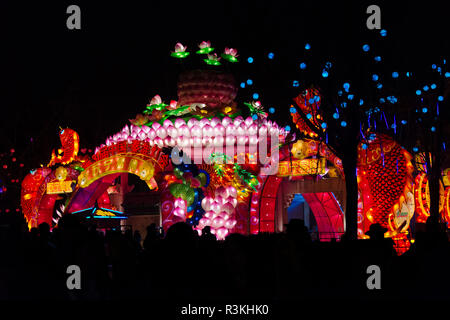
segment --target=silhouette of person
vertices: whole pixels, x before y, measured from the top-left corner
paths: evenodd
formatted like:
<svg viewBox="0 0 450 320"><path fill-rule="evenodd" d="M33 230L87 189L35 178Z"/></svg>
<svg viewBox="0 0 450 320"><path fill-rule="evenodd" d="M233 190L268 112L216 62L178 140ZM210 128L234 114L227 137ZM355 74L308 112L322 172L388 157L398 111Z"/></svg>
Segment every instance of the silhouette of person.
<svg viewBox="0 0 450 320"><path fill-rule="evenodd" d="M201 240L212 241L216 240L216 238L211 232L211 227L209 226L205 226L202 230L202 234L200 238Z"/></svg>
<svg viewBox="0 0 450 320"><path fill-rule="evenodd" d="M160 236L158 230L158 229L155 223L151 223L146 229L147 229L147 233L145 238L143 244L145 250L151 250L151 249L154 245L160 238Z"/></svg>
<svg viewBox="0 0 450 320"><path fill-rule="evenodd" d="M137 246L141 247L141 244L142 238L140 233L139 230L135 230L133 235L133 239Z"/></svg>
<svg viewBox="0 0 450 320"><path fill-rule="evenodd" d="M38 226L39 236L41 243L47 243L49 239L50 235L50 227L46 222L42 223Z"/></svg>
<svg viewBox="0 0 450 320"><path fill-rule="evenodd" d="M286 233L288 237L299 243L306 244L311 243L311 237L308 231L308 230L304 224L304 221L300 219L291 219L287 225L286 226Z"/></svg>
<svg viewBox="0 0 450 320"><path fill-rule="evenodd" d="M395 242L390 238L385 238L384 235L387 229L383 227L378 223L370 224L369 230L365 233L371 238L369 239L371 247L374 251L374 256L385 261L391 257L396 256L396 253L394 248Z"/></svg>
<svg viewBox="0 0 450 320"><path fill-rule="evenodd" d="M383 227L378 223L375 223L370 225L369 229L366 233L370 238L372 240L383 240L384 238L384 234L387 230L387 229Z"/></svg>

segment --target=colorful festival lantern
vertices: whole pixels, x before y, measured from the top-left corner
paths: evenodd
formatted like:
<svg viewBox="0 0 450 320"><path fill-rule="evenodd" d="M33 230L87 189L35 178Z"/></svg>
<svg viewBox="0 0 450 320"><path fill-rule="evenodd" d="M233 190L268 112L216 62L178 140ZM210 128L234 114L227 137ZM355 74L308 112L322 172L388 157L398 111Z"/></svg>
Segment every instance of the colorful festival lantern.
<svg viewBox="0 0 450 320"><path fill-rule="evenodd" d="M413 184L413 179L412 175L414 168L411 162L412 156L390 137L382 134L377 134L375 138L369 141L366 148L363 148L361 143L358 148L358 186L361 194L360 201L362 208L362 216L358 224L360 231L363 236L368 230L371 224L378 223L383 227L387 229L386 236L391 237L407 231L411 219L414 213Z"/></svg>
<svg viewBox="0 0 450 320"><path fill-rule="evenodd" d="M158 190L162 226L165 230L179 221L189 223L200 235L206 226L221 241L232 233L255 234L259 232L276 232L276 212L280 213L278 192L284 181L332 180L340 182L345 180L342 161L318 137L318 133L325 133L328 127L321 112L321 95L319 90L313 87L302 92L294 100L298 108L291 106L290 111L293 122L304 138L296 140L289 127L283 127L271 120L257 93L254 100L243 104L249 111L245 113L235 100L238 90L234 77L228 73L212 69L224 63L236 63L238 55L235 49L225 48L224 53L218 56L208 41L200 42L196 52L208 65L206 70L193 70L182 73L178 80L178 100L166 99L156 94L140 113L119 131L104 140L91 155L80 157L79 153L79 135L68 127L59 133L62 148L53 151L48 165L31 172L22 182L21 204L29 226L36 227L39 223L51 221L56 198L61 195L68 196L63 215L93 208L96 203L107 209L111 206L107 190L119 176L132 174L144 181L152 192ZM415 210L418 214L417 222L424 222L429 214L429 198L426 172L419 173L414 181L410 154L388 135L373 133L371 139L361 142L357 151L358 215L358 238L366 238L371 224L378 223L388 230L384 235L409 246L409 226ZM344 232L344 210L332 192L320 192L305 194L319 226L336 239ZM442 186L441 210L446 220L450 220L449 185ZM178 43L170 56L180 60L190 56L186 46ZM333 116L344 128L347 124L337 112ZM276 162L276 171L267 174L267 169ZM253 85L250 78L245 84ZM349 90L349 83L343 89Z"/></svg>

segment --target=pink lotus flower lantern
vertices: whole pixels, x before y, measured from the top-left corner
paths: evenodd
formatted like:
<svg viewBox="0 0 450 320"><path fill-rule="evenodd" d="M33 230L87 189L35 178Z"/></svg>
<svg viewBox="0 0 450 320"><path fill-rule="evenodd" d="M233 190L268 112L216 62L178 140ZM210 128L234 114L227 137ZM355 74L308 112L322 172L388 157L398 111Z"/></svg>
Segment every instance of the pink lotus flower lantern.
<svg viewBox="0 0 450 320"><path fill-rule="evenodd" d="M211 44L210 41L202 41L198 46L200 50L197 51L197 54L207 54L213 51L214 49L215 48L211 48Z"/></svg>
<svg viewBox="0 0 450 320"><path fill-rule="evenodd" d="M190 53L186 51L187 47L186 47L180 43L178 43L175 45L175 49L174 52L171 53L171 56L177 58L184 58L188 56L189 54Z"/></svg>

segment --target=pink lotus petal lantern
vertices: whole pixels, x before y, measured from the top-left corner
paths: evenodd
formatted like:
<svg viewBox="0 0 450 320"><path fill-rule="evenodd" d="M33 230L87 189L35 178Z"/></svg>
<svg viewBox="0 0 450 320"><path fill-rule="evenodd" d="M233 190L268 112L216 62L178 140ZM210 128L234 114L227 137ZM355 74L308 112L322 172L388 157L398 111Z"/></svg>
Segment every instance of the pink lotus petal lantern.
<svg viewBox="0 0 450 320"><path fill-rule="evenodd" d="M175 127L171 126L167 128L167 132L169 136L173 138L177 138L178 136L178 131Z"/></svg>
<svg viewBox="0 0 450 320"><path fill-rule="evenodd" d="M247 131L249 135L257 135L258 133L258 127L254 122L253 124L249 126L248 131Z"/></svg>
<svg viewBox="0 0 450 320"><path fill-rule="evenodd" d="M152 125L152 129L156 131L161 127L162 127L160 123L156 122L155 121Z"/></svg>
<svg viewBox="0 0 450 320"><path fill-rule="evenodd" d="M145 138L147 139L145 141L149 143L151 147L152 146L154 145L154 143L153 139L149 138Z"/></svg>
<svg viewBox="0 0 450 320"><path fill-rule="evenodd" d="M193 118L192 118L188 120L187 124L189 128L191 128L196 125L199 125L199 121L197 119Z"/></svg>
<svg viewBox="0 0 450 320"><path fill-rule="evenodd" d="M191 127L190 131L190 135L193 137L201 137L202 135L202 130L200 126L196 125L192 126L194 127Z"/></svg>
<svg viewBox="0 0 450 320"><path fill-rule="evenodd" d="M166 119L163 123L163 127L167 128L171 126L173 126L173 122L170 120Z"/></svg>
<svg viewBox="0 0 450 320"><path fill-rule="evenodd" d="M163 127L159 127L161 128L158 128L156 132L158 137L162 138L163 140L167 135L167 130Z"/></svg>
<svg viewBox="0 0 450 320"><path fill-rule="evenodd" d="M223 199L227 198L229 195L227 188L223 186L219 186L215 191L216 201L218 197L219 197ZM222 203L225 203L224 199L223 201L222 199Z"/></svg>
<svg viewBox="0 0 450 320"><path fill-rule="evenodd" d="M222 210L228 214L232 214L234 212L234 208L233 204L232 204L228 202L227 202L222 206Z"/></svg>
<svg viewBox="0 0 450 320"><path fill-rule="evenodd" d="M249 135L249 139L248 141L250 145L254 145L258 144L258 137L255 135L251 135L250 137Z"/></svg>
<svg viewBox="0 0 450 320"><path fill-rule="evenodd" d="M143 131L139 133L139 136L140 140L145 140L146 136L145 131L144 133Z"/></svg>
<svg viewBox="0 0 450 320"><path fill-rule="evenodd" d="M211 197L207 196L202 199L201 204L202 208L206 211L209 211L210 210L213 199Z"/></svg>
<svg viewBox="0 0 450 320"><path fill-rule="evenodd" d="M149 133L148 131L148 136L150 139L154 139L156 136L156 131L154 129L150 129Z"/></svg>
<svg viewBox="0 0 450 320"><path fill-rule="evenodd" d="M211 137L203 137L202 140L202 145L205 146L209 146L213 144L213 141Z"/></svg>
<svg viewBox="0 0 450 320"><path fill-rule="evenodd" d="M215 218L212 221L212 227L217 229L223 226L225 222L225 220L221 217L219 216Z"/></svg>
<svg viewBox="0 0 450 320"><path fill-rule="evenodd" d="M234 126L238 127L244 120L242 116L239 116L235 118L233 122Z"/></svg>
<svg viewBox="0 0 450 320"><path fill-rule="evenodd" d="M185 52L187 48L188 47L181 44L182 43L177 43L175 46L175 52Z"/></svg>
<svg viewBox="0 0 450 320"><path fill-rule="evenodd" d="M186 124L181 125L178 129L178 133L179 137L180 135L182 136L189 137L191 136L190 129Z"/></svg>
<svg viewBox="0 0 450 320"><path fill-rule="evenodd" d="M203 41L198 45L200 49L209 48L211 45L210 41Z"/></svg>
<svg viewBox="0 0 450 320"><path fill-rule="evenodd" d="M162 103L162 99L159 95L155 95L151 100L149 104L151 105L160 104Z"/></svg>
<svg viewBox="0 0 450 320"><path fill-rule="evenodd" d="M225 136L226 134L226 128L220 123L219 123L215 126L214 127L214 133L213 131L214 136Z"/></svg>
<svg viewBox="0 0 450 320"><path fill-rule="evenodd" d="M219 213L221 210L221 204L220 204L216 201L214 201L211 205L211 210L215 212L215 213Z"/></svg>
<svg viewBox="0 0 450 320"><path fill-rule="evenodd" d="M274 127L272 127L271 129L270 127L269 134L274 136L276 135L279 135L279 129Z"/></svg>
<svg viewBox="0 0 450 320"><path fill-rule="evenodd" d="M129 136L129 134L125 132L124 131L121 135L121 139L123 140L127 140Z"/></svg>
<svg viewBox="0 0 450 320"><path fill-rule="evenodd" d="M237 128L236 132L238 133L235 135L247 135L248 131L247 133L247 128L245 124L246 123L241 123Z"/></svg>
<svg viewBox="0 0 450 320"><path fill-rule="evenodd" d="M215 200L222 208L223 203L224 205L225 200L224 198L220 196L216 196L215 199Z"/></svg>
<svg viewBox="0 0 450 320"><path fill-rule="evenodd" d="M186 209L186 205L187 205L185 200L181 198L176 198L174 202L174 207L177 208L182 208L184 210Z"/></svg>
<svg viewBox="0 0 450 320"><path fill-rule="evenodd" d="M185 219L185 210L184 210L180 208L175 208L173 212L174 215L183 219Z"/></svg>
<svg viewBox="0 0 450 320"><path fill-rule="evenodd" d="M165 146L174 147L176 143L176 140L171 137L166 137L164 140L164 142Z"/></svg>
<svg viewBox="0 0 450 320"><path fill-rule="evenodd" d="M176 146L180 148L181 147L183 147L183 143L184 137L180 136L179 136L175 139L176 143Z"/></svg>
<svg viewBox="0 0 450 320"><path fill-rule="evenodd" d="M236 135L236 127L232 124L231 124L226 127L226 133L227 137L228 135L232 136Z"/></svg>
<svg viewBox="0 0 450 320"><path fill-rule="evenodd" d="M221 124L221 120L219 118L215 117L214 117L210 120L210 124L213 128L215 127L219 124Z"/></svg>
<svg viewBox="0 0 450 320"><path fill-rule="evenodd" d="M228 229L233 229L237 222L237 220L233 218L229 218L231 219L226 220L224 224L224 226Z"/></svg>
<svg viewBox="0 0 450 320"><path fill-rule="evenodd" d="M157 136L154 140L155 143L158 147L163 148L164 146L164 142L162 138L158 137Z"/></svg>
<svg viewBox="0 0 450 320"><path fill-rule="evenodd" d="M197 147L201 147L202 145L202 138L197 136L196 136L192 138L191 137L192 141L190 143L192 146Z"/></svg>
<svg viewBox="0 0 450 320"><path fill-rule="evenodd" d="M213 211L207 211L203 216L206 218L211 219L215 216L215 212Z"/></svg>
<svg viewBox="0 0 450 320"><path fill-rule="evenodd" d="M224 145L225 140L224 137L219 135L219 136L214 137L213 141L213 145L216 147L220 147Z"/></svg>
<svg viewBox="0 0 450 320"><path fill-rule="evenodd" d="M227 203L231 204L233 207L236 207L237 203L237 199L230 196L230 197L227 198Z"/></svg>
<svg viewBox="0 0 450 320"><path fill-rule="evenodd" d="M202 129L205 125L210 125L210 123L209 119L205 118L203 118L199 121L199 125Z"/></svg>
<svg viewBox="0 0 450 320"><path fill-rule="evenodd" d="M167 109L172 110L176 109L178 104L179 103L175 100L171 100L169 104L169 106L167 106Z"/></svg>
<svg viewBox="0 0 450 320"><path fill-rule="evenodd" d="M182 118L177 118L174 123L175 128L177 128L177 129L184 125L186 125L185 119L184 121Z"/></svg>
<svg viewBox="0 0 450 320"><path fill-rule="evenodd" d="M248 141L248 137L246 136L238 136L237 139L237 144L240 145L245 145Z"/></svg>
<svg viewBox="0 0 450 320"><path fill-rule="evenodd" d="M199 221L199 225L200 223L203 227L207 226L210 226L211 224L211 220L207 218L202 218Z"/></svg>
<svg viewBox="0 0 450 320"><path fill-rule="evenodd" d="M206 219L205 218L201 218L199 221L197 228L197 230L199 233L199 235L201 235L201 231L199 231L205 227L205 223Z"/></svg>
<svg viewBox="0 0 450 320"><path fill-rule="evenodd" d="M252 117L247 117L245 120L245 124L248 129L253 123L254 122Z"/></svg>
<svg viewBox="0 0 450 320"><path fill-rule="evenodd" d="M208 124L207 124L203 126L202 131L203 136L212 137L214 132L214 129Z"/></svg>
<svg viewBox="0 0 450 320"><path fill-rule="evenodd" d="M227 228L223 227L220 228L216 230L218 231L215 232L218 239L220 240L224 240L226 236L227 236L229 232Z"/></svg>
<svg viewBox="0 0 450 320"><path fill-rule="evenodd" d="M237 191L235 187L233 186L229 186L228 185L227 190L228 195L234 198L238 197L237 196Z"/></svg>
<svg viewBox="0 0 450 320"><path fill-rule="evenodd" d="M236 142L236 137L234 136L227 136L225 141L226 143L226 145L234 145Z"/></svg>
<svg viewBox="0 0 450 320"><path fill-rule="evenodd" d="M225 128L229 126L229 125L233 123L233 120L229 117L227 116L222 119L222 124Z"/></svg>

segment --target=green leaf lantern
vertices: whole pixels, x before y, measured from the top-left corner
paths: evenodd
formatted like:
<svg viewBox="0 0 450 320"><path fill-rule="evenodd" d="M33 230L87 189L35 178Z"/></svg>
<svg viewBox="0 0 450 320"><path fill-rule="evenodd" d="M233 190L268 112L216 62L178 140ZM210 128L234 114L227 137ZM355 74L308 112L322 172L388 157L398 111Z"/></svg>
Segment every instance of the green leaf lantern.
<svg viewBox="0 0 450 320"><path fill-rule="evenodd" d="M169 189L172 195L176 198L180 198L183 191L183 186L185 185L178 183L174 183L170 185Z"/></svg>
<svg viewBox="0 0 450 320"><path fill-rule="evenodd" d="M175 175L178 179L182 178L183 174L183 172L180 168L176 167L175 167L173 171Z"/></svg>
<svg viewBox="0 0 450 320"><path fill-rule="evenodd" d="M206 175L202 172L197 176L196 175L196 180L197 178L200 182L201 187L204 187L206 185L207 179Z"/></svg>
<svg viewBox="0 0 450 320"><path fill-rule="evenodd" d="M188 188L188 189L185 194L185 197L182 196L183 199L187 202L187 206L191 206L193 203L195 199L195 192L193 188Z"/></svg>
<svg viewBox="0 0 450 320"><path fill-rule="evenodd" d="M181 198L186 201L188 206L189 206L194 202L195 198L195 190L186 185L178 183L173 183L169 188L170 191L172 195L176 198Z"/></svg>

